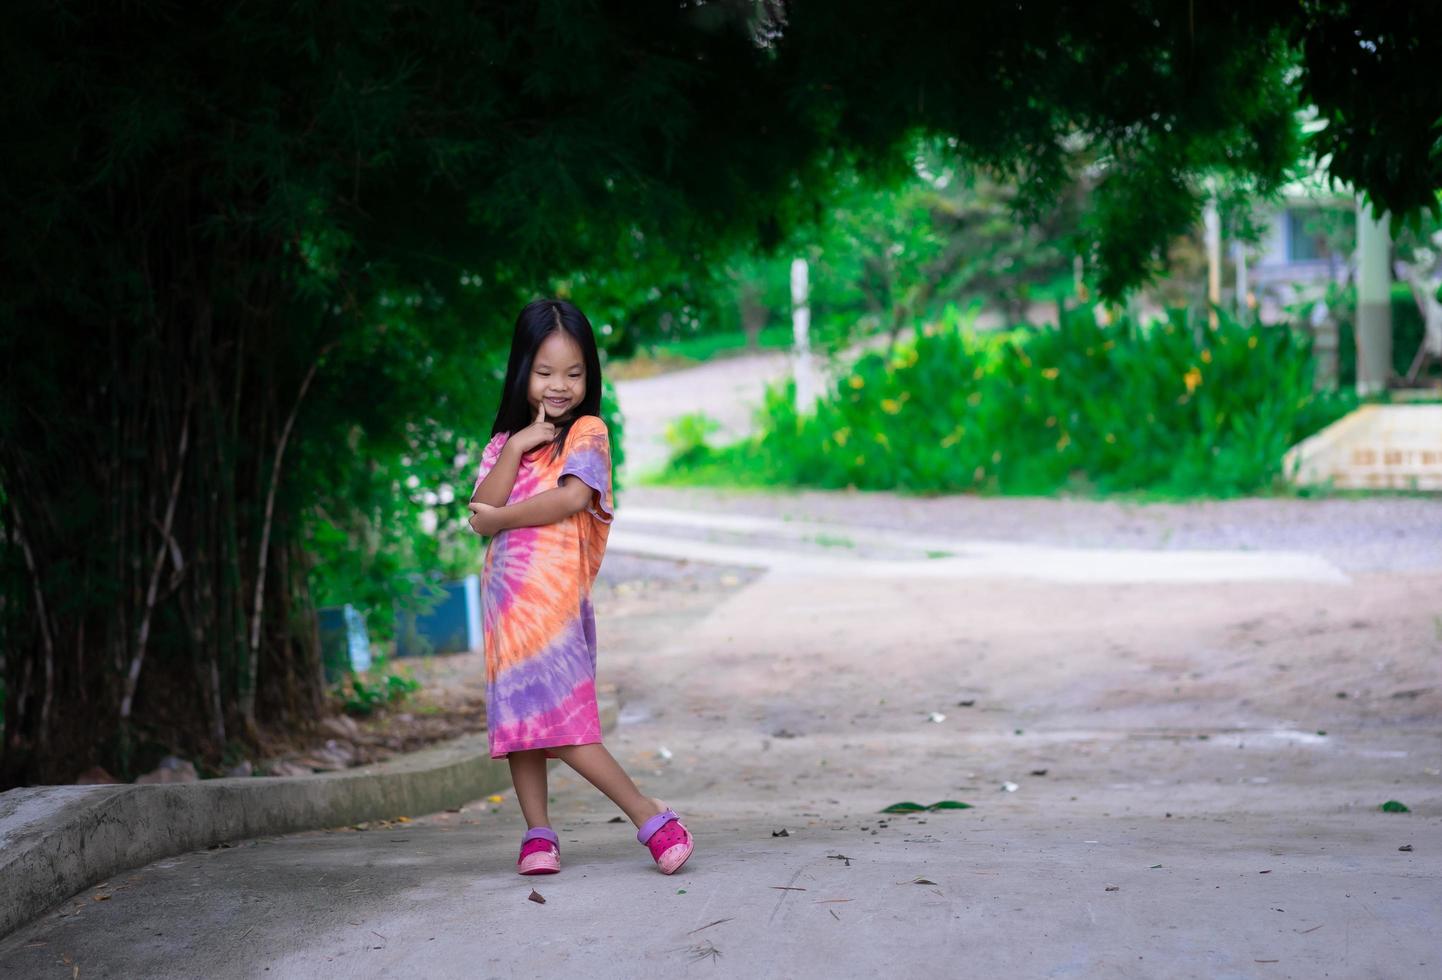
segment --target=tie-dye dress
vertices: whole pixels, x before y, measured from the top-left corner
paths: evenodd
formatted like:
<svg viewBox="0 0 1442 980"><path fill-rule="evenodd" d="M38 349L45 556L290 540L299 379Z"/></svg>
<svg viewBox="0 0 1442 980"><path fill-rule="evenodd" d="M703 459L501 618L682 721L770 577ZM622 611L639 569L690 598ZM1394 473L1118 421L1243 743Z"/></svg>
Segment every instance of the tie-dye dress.
<svg viewBox="0 0 1442 980"><path fill-rule="evenodd" d="M603 421L595 416L582 416L573 423L559 457L550 444L523 456L508 504L514 504L558 486L563 476L574 475L594 491L587 509L555 524L506 530L493 537L486 552L481 581L483 624L488 683L487 723L491 755L495 759L514 751L594 743L602 741L595 687L596 655L595 627L590 592L604 554L612 514L611 471L608 431ZM495 435L483 452L477 487L495 464L509 434Z"/></svg>

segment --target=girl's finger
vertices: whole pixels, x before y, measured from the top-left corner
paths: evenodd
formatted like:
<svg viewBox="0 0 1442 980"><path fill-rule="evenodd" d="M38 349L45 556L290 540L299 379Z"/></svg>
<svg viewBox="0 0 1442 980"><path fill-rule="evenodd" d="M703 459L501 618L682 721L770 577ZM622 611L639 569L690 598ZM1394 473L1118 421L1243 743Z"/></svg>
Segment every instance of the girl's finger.
<svg viewBox="0 0 1442 980"><path fill-rule="evenodd" d="M534 424L539 424L544 422L545 418L545 414L544 401L538 403L538 413Z"/></svg>
<svg viewBox="0 0 1442 980"><path fill-rule="evenodd" d="M479 513L488 505L476 502L468 503L469 510L473 513Z"/></svg>

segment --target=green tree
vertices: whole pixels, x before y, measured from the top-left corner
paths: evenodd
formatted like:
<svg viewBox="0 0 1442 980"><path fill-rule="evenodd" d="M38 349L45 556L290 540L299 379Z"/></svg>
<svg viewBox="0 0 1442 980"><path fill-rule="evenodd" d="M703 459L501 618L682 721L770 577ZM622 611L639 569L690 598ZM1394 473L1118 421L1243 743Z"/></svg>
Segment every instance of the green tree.
<svg viewBox="0 0 1442 980"><path fill-rule="evenodd" d="M223 740L304 719L320 699L311 563L348 560L344 549L317 544L319 528L381 527L397 483L435 479L484 435L494 366L516 306L534 294L567 288L621 339L637 318L674 312L640 282L682 287L745 240L773 246L824 209L836 152L879 174L903 170L918 134L954 139L958 158L1018 181L1022 210L1054 200L1078 145L1104 163L1093 249L1098 282L1114 293L1142 279L1195 205L1194 175L1219 169L1274 184L1297 153L1289 72L1335 128L1327 134L1339 170L1397 214L1418 207L1439 182L1435 147L1437 14L1432 6L1256 3L1240 7L1138 1L1094 4L901 2L884 8L858 0L685 4L647 0L502 0L479 9L460 0L177 4L19 1L0 14L5 226L0 231L0 645L5 702L0 784L67 779L99 757L124 768L141 738L216 755ZM404 564L437 560L426 547L380 542L374 552ZM1348 81L1359 58L1394 84L1382 95ZM1336 53L1354 27L1372 48Z"/></svg>

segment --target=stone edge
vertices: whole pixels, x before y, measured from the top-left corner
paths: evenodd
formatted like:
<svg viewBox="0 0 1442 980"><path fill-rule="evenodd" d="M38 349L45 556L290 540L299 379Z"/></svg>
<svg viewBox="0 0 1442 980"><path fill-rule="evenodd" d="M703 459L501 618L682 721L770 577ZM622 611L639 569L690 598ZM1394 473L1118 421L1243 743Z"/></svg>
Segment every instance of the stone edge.
<svg viewBox="0 0 1442 980"><path fill-rule="evenodd" d="M510 786L509 767L504 759L490 759L485 735L470 735L376 765L305 776L213 779L188 784L29 788L0 793L0 803L13 794L21 806L48 813L13 830L0 854L0 938L8 935L89 886L154 861L225 842L342 826L369 820L422 815L460 806ZM618 713L616 703L601 703L602 731L613 731Z"/></svg>

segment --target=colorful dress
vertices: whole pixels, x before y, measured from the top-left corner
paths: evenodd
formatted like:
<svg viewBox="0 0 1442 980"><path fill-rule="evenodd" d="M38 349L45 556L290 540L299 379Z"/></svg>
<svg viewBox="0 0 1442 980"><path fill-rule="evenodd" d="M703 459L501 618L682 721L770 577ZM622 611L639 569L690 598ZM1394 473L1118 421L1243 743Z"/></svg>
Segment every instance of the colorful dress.
<svg viewBox="0 0 1442 980"><path fill-rule="evenodd" d="M611 471L608 431L596 416L582 416L572 424L560 455L549 444L523 456L508 504L514 504L558 486L563 476L574 475L594 491L587 509L555 524L506 530L491 539L480 578L488 684L487 724L492 758L503 757L514 751L594 743L602 741L595 689L596 649L594 617L589 595L604 554L612 514ZM493 468L509 435L503 432L492 439L483 452L477 486Z"/></svg>

